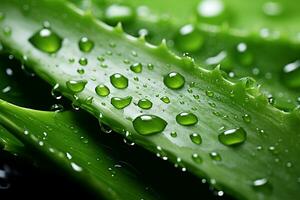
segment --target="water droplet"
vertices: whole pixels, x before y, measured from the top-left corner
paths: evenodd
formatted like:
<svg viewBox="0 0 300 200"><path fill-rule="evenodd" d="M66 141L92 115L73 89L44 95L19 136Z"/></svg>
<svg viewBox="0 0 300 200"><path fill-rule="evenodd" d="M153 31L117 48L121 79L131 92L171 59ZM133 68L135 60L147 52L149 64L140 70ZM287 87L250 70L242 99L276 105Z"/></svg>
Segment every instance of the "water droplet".
<svg viewBox="0 0 300 200"><path fill-rule="evenodd" d="M253 188L258 191L263 192L270 192L272 188L270 183L269 182L267 178L260 178L255 180L254 180L252 184Z"/></svg>
<svg viewBox="0 0 300 200"><path fill-rule="evenodd" d="M30 38L29 39L30 43L38 49L44 52L49 53L54 53L56 52L61 48L62 44L62 39L59 35L54 32L49 28L43 28L37 32Z"/></svg>
<svg viewBox="0 0 300 200"><path fill-rule="evenodd" d="M141 99L140 101L139 99L138 105L140 108L145 109L150 109L152 106L152 102L150 100L146 99Z"/></svg>
<svg viewBox="0 0 300 200"><path fill-rule="evenodd" d="M133 124L134 129L140 134L143 135L149 135L157 133L161 133L165 128L167 126L167 122L158 116L145 114L145 115L138 116L138 117L134 119Z"/></svg>
<svg viewBox="0 0 300 200"><path fill-rule="evenodd" d="M101 84L97 86L96 86L95 90L96 94L102 97L105 97L109 95L110 93L110 91L108 87L102 84Z"/></svg>
<svg viewBox="0 0 300 200"><path fill-rule="evenodd" d="M265 15L273 17L275 16L279 16L282 12L282 5L281 7L280 3L272 1L271 1L264 3L262 8Z"/></svg>
<svg viewBox="0 0 300 200"><path fill-rule="evenodd" d="M78 172L81 172L82 171L82 167L77 164L73 162L71 162L71 166L73 169L74 170Z"/></svg>
<svg viewBox="0 0 300 200"><path fill-rule="evenodd" d="M130 96L128 96L123 98L117 97L115 97L111 98L111 103L114 107L118 109L122 109L126 107L131 103L132 99L132 97Z"/></svg>
<svg viewBox="0 0 300 200"><path fill-rule="evenodd" d="M170 102L170 99L166 96L162 97L161 96L160 100L167 104L171 103Z"/></svg>
<svg viewBox="0 0 300 200"><path fill-rule="evenodd" d="M78 62L79 62L80 65L85 66L88 64L88 59L84 57L81 57Z"/></svg>
<svg viewBox="0 0 300 200"><path fill-rule="evenodd" d="M58 91L58 89L60 85L59 84L55 84L51 91L51 95L56 99L58 100L62 98L62 94Z"/></svg>
<svg viewBox="0 0 300 200"><path fill-rule="evenodd" d="M134 63L136 64L132 64L130 67L131 71L135 72L136 73L141 73L142 71L142 64L140 63Z"/></svg>
<svg viewBox="0 0 300 200"><path fill-rule="evenodd" d="M77 68L77 73L81 75L85 73L85 70L83 68L79 68L78 70Z"/></svg>
<svg viewBox="0 0 300 200"><path fill-rule="evenodd" d="M204 40L204 39L202 35L199 30L195 28L192 24L189 24L182 27L181 27L174 40L175 42L175 46L179 49L184 52L194 52L198 50L203 46Z"/></svg>
<svg viewBox="0 0 300 200"><path fill-rule="evenodd" d="M202 139L200 135L196 133L194 133L190 135L190 138L193 143L198 145L202 143Z"/></svg>
<svg viewBox="0 0 300 200"><path fill-rule="evenodd" d="M285 66L284 66L283 70L282 79L284 84L288 87L294 89L300 88L300 60L297 60L296 62L290 63Z"/></svg>
<svg viewBox="0 0 300 200"><path fill-rule="evenodd" d="M220 21L225 12L225 7L222 1L220 0L201 0L197 7L197 11L200 18L206 21L210 20L212 23L214 19Z"/></svg>
<svg viewBox="0 0 300 200"><path fill-rule="evenodd" d="M269 97L268 98L268 103L272 105L274 105L275 101L275 98L271 96Z"/></svg>
<svg viewBox="0 0 300 200"><path fill-rule="evenodd" d="M67 81L66 84L67 88L73 92L76 93L78 93L84 90L85 86L87 83L87 81L85 80L69 80L71 81Z"/></svg>
<svg viewBox="0 0 300 200"><path fill-rule="evenodd" d="M103 62L105 61L105 58L102 56L98 56L97 59L98 61Z"/></svg>
<svg viewBox="0 0 300 200"><path fill-rule="evenodd" d="M214 96L214 92L208 90L205 92L208 97L213 97Z"/></svg>
<svg viewBox="0 0 300 200"><path fill-rule="evenodd" d="M192 159L195 163L199 164L203 162L202 158L196 153L193 153L192 155Z"/></svg>
<svg viewBox="0 0 300 200"><path fill-rule="evenodd" d="M53 104L50 108L51 111L58 112L62 112L64 109L63 105L59 104Z"/></svg>
<svg viewBox="0 0 300 200"><path fill-rule="evenodd" d="M212 152L209 154L212 160L217 161L221 161L222 159L219 153L215 152Z"/></svg>
<svg viewBox="0 0 300 200"><path fill-rule="evenodd" d="M176 72L172 72L168 74L169 75L164 76L164 83L168 88L173 89L179 89L183 87L185 83L185 81L184 77L180 74Z"/></svg>
<svg viewBox="0 0 300 200"><path fill-rule="evenodd" d="M176 138L177 136L177 132L173 131L170 133L171 137Z"/></svg>
<svg viewBox="0 0 300 200"><path fill-rule="evenodd" d="M251 116L247 114L244 114L242 117L243 121L247 123L250 123L251 121Z"/></svg>
<svg viewBox="0 0 300 200"><path fill-rule="evenodd" d="M94 42L90 40L90 39L86 37L82 37L81 39L80 37L79 44L79 49L83 52L90 52L94 47Z"/></svg>
<svg viewBox="0 0 300 200"><path fill-rule="evenodd" d="M129 22L133 20L135 16L135 14L132 8L124 5L117 4L113 4L106 8L104 15L104 21L111 25L115 25L119 22L125 23Z"/></svg>
<svg viewBox="0 0 300 200"><path fill-rule="evenodd" d="M148 64L147 67L149 70L153 70L154 69L154 65L152 64Z"/></svg>
<svg viewBox="0 0 300 200"><path fill-rule="evenodd" d="M116 73L110 76L110 81L112 85L116 88L120 89L124 89L128 87L128 79L124 76L122 74Z"/></svg>
<svg viewBox="0 0 300 200"><path fill-rule="evenodd" d="M194 125L198 122L198 120L197 116L192 113L188 112L183 112L181 113L176 116L176 120L178 124L185 126L189 126Z"/></svg>
<svg viewBox="0 0 300 200"><path fill-rule="evenodd" d="M230 129L223 132L218 136L219 141L223 144L227 146L231 146L241 144L246 141L247 136L246 132L243 128L239 127L241 128Z"/></svg>

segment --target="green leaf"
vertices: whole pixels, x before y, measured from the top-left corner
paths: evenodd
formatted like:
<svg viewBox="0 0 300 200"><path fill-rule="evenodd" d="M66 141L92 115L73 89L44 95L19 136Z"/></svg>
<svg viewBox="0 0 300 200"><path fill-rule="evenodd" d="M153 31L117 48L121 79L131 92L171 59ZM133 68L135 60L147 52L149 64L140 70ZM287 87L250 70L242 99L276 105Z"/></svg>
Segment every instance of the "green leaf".
<svg viewBox="0 0 300 200"><path fill-rule="evenodd" d="M292 79L292 75L285 76L284 69L288 64L295 63L299 58L300 49L296 38L290 40L290 34L296 35L296 31L287 31L286 27L295 27L298 16L295 8L299 6L297 2L274 2L254 1L248 4L246 8L240 5L238 1L230 0L225 0L224 3L226 15L220 17L217 24L212 21L207 19L198 19L196 8L200 1L196 0L187 1L177 1L171 0L162 2L160 1L142 1L146 8L144 12L137 11L142 2L134 0L128 1L121 1L121 5L126 5L138 14L130 23L124 23L125 32L138 36L142 29L147 32L146 39L155 45L164 38L166 38L170 47L180 55L187 52L194 58L199 65L210 69L214 68L217 64L221 64L221 68L227 72L230 78L237 79L247 76L254 77L261 86L263 93L271 99L273 105L285 111L290 111L299 105L299 86L293 88L287 80ZM80 1L74 3L81 8L91 12L102 20L105 20L103 14L111 5L120 5L120 1L111 0L105 1L91 0L87 5ZM276 3L284 9L282 16L267 16L263 12L264 7L277 9ZM244 26L236 26L235 21L231 19L239 19L236 21L245 21ZM181 36L180 31L186 29L186 36ZM251 27L254 23L257 27ZM218 0L211 2L222 2ZM270 35L265 36L266 32ZM296 69L294 74L297 74Z"/></svg>
<svg viewBox="0 0 300 200"><path fill-rule="evenodd" d="M0 9L7 16L1 24L1 28L9 26L12 30L10 36L0 33L0 37L4 45L20 58L25 55L29 58L25 62L40 76L52 85L59 84L64 95L73 100L75 104L83 108L99 118L101 123L108 125L118 132L124 135L138 144L164 158L169 160L201 177L208 177L211 184L237 197L248 199L290 199L299 196L299 173L296 166L300 163L298 156L299 146L298 142L299 134L296 127L300 120L299 111L285 113L268 104L266 97L261 94L251 79L244 79L236 83L230 82L222 77L222 72L218 69L208 71L194 65L189 57L179 58L168 52L164 44L158 47L147 44L141 39L137 39L124 34L119 26L113 29L104 25L89 15L84 14L69 4L59 1L26 1L30 12L23 11L19 1L12 1L4 0ZM51 30L47 24L46 29L53 31L64 40L61 49L51 56L43 50L49 47L37 49L38 45L30 43L28 39L41 30L45 19L51 24ZM123 109L116 109L111 103L111 97L123 97L132 96L132 103ZM80 51L78 44L81 37L87 37L96 44L90 53ZM110 95L106 97L99 97L94 90L100 84L105 84L110 90ZM144 98L149 99L153 104L151 109L143 110L133 104ZM130 64L141 63L143 67L142 73L136 73L130 70ZM132 123L139 119L147 122L144 128L134 128ZM88 64L81 67L77 62L83 57L87 58ZM175 77L175 83L167 83L163 81L166 76ZM117 73L121 74L116 82L110 83L110 77ZM180 73L184 78L184 84L177 84L183 79L172 72ZM152 124L167 124L157 130ZM85 74L78 74L77 68L84 68ZM168 97L171 103L165 103L161 100ZM124 80L122 74L128 81L128 88ZM67 87L69 82L72 81L72 87ZM236 144L236 146L226 146L230 144ZM74 63L68 60L75 59Z"/></svg>

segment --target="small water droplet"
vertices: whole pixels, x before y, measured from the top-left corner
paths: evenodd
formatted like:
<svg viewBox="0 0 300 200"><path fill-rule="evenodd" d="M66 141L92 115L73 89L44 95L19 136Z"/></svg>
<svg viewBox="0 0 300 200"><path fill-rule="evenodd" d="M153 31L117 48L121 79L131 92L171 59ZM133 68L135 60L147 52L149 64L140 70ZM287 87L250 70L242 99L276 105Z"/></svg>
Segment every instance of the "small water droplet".
<svg viewBox="0 0 300 200"><path fill-rule="evenodd" d="M122 74L116 73L110 76L110 81L113 86L118 89L124 89L128 87L128 79L124 76Z"/></svg>
<svg viewBox="0 0 300 200"><path fill-rule="evenodd" d="M85 37L81 37L78 44L79 45L79 49L83 52L90 52L94 47L94 42L89 39L90 38Z"/></svg>
<svg viewBox="0 0 300 200"><path fill-rule="evenodd" d="M246 131L243 128L239 127L241 128L236 128L227 130L221 133L218 137L219 141L223 144L227 146L230 146L237 145L241 144L245 142L247 137Z"/></svg>
<svg viewBox="0 0 300 200"><path fill-rule="evenodd" d="M275 16L279 16L282 12L283 10L281 4L278 2L273 1L269 1L269 2L264 3L262 9L265 15L273 17Z"/></svg>
<svg viewBox="0 0 300 200"><path fill-rule="evenodd" d="M194 52L198 50L203 46L204 40L204 39L200 31L191 24L189 24L180 28L180 29L175 37L174 42L175 40L175 46L179 49L184 52Z"/></svg>
<svg viewBox="0 0 300 200"><path fill-rule="evenodd" d="M51 111L58 112L62 112L64 109L63 105L59 104L53 104L50 108Z"/></svg>
<svg viewBox="0 0 300 200"><path fill-rule="evenodd" d="M145 109L150 109L152 106L152 102L150 100L146 99L141 99L140 101L139 99L138 105L140 108Z"/></svg>
<svg viewBox="0 0 300 200"><path fill-rule="evenodd" d="M216 152L212 152L209 154L211 159L215 161L221 161L222 159L219 153Z"/></svg>
<svg viewBox="0 0 300 200"><path fill-rule="evenodd" d="M98 56L97 59L98 61L103 62L105 61L105 58L102 56Z"/></svg>
<svg viewBox="0 0 300 200"><path fill-rule="evenodd" d="M118 109L122 109L126 107L131 103L132 99L132 97L130 96L128 96L123 98L117 97L115 97L111 98L111 103L114 107Z"/></svg>
<svg viewBox="0 0 300 200"><path fill-rule="evenodd" d="M81 172L82 171L82 167L77 164L73 162L71 162L71 167L72 167L74 171Z"/></svg>
<svg viewBox="0 0 300 200"><path fill-rule="evenodd" d="M195 163L200 164L204 161L202 159L197 153L193 153L192 155L192 159Z"/></svg>
<svg viewBox="0 0 300 200"><path fill-rule="evenodd" d="M208 20L212 21L211 20L215 19L219 21L223 16L225 12L225 8L224 3L220 0L201 0L197 7L198 16L202 19L207 21Z"/></svg>
<svg viewBox="0 0 300 200"><path fill-rule="evenodd" d="M87 81L85 80L69 80L71 81L67 81L66 84L67 88L73 92L75 93L79 93L79 92L83 91L87 83Z"/></svg>
<svg viewBox="0 0 300 200"><path fill-rule="evenodd" d="M282 79L284 84L288 87L292 89L295 89L300 88L300 60L297 60L297 61L290 63L284 66L283 70Z"/></svg>
<svg viewBox="0 0 300 200"><path fill-rule="evenodd" d="M166 96L162 97L161 96L160 100L167 104L171 103L170 102L170 99Z"/></svg>
<svg viewBox="0 0 300 200"><path fill-rule="evenodd" d="M268 103L272 105L276 104L275 103L275 98L273 96L269 96L271 97L268 97Z"/></svg>
<svg viewBox="0 0 300 200"><path fill-rule="evenodd" d="M130 67L130 70L136 73L141 73L142 71L142 64L140 63L134 63L136 64L132 64Z"/></svg>
<svg viewBox="0 0 300 200"><path fill-rule="evenodd" d="M154 65L152 64L148 64L147 67L149 70L153 70L154 69Z"/></svg>
<svg viewBox="0 0 300 200"><path fill-rule="evenodd" d="M179 89L183 87L185 83L185 81L184 77L180 74L176 72L172 72L168 74L169 75L164 76L164 83L168 88L173 89Z"/></svg>
<svg viewBox="0 0 300 200"><path fill-rule="evenodd" d="M101 84L97 86L96 86L95 90L96 94L102 97L105 97L109 95L110 93L110 91L108 87L102 84Z"/></svg>
<svg viewBox="0 0 300 200"><path fill-rule="evenodd" d="M192 113L188 112L182 112L176 116L176 120L178 124L185 126L190 126L195 125L198 121L198 120L197 116Z"/></svg>
<svg viewBox="0 0 300 200"><path fill-rule="evenodd" d="M57 34L49 28L43 28L37 32L30 38L29 39L30 43L38 49L44 52L49 53L54 53L58 51L61 47L62 45L62 38Z"/></svg>
<svg viewBox="0 0 300 200"><path fill-rule="evenodd" d="M138 116L138 117L134 119L133 124L134 129L140 134L143 135L149 135L153 134L160 133L164 130L167 125L167 122L163 119L159 117L158 116L145 114L145 115Z"/></svg>
<svg viewBox="0 0 300 200"><path fill-rule="evenodd" d="M171 137L176 138L177 136L177 132L173 131L170 133Z"/></svg>
<svg viewBox="0 0 300 200"><path fill-rule="evenodd" d="M116 25L118 22L127 23L133 20L135 16L134 10L131 7L123 5L117 4L113 4L106 8L104 15L104 21L111 25Z"/></svg>
<svg viewBox="0 0 300 200"><path fill-rule="evenodd" d="M85 70L83 68L79 68L78 70L77 68L77 73L81 75L85 73Z"/></svg>
<svg viewBox="0 0 300 200"><path fill-rule="evenodd" d="M261 192L265 192L269 193L270 192L272 188L270 183L269 182L267 178L260 178L255 180L254 180L252 184L253 188L257 191Z"/></svg>
<svg viewBox="0 0 300 200"><path fill-rule="evenodd" d="M55 84L51 91L51 95L56 99L58 100L62 98L62 94L58 91L58 89L60 85L58 83L56 84Z"/></svg>
<svg viewBox="0 0 300 200"><path fill-rule="evenodd" d="M206 93L206 96L211 97L215 96L214 95L214 92L208 90L204 93Z"/></svg>
<svg viewBox="0 0 300 200"><path fill-rule="evenodd" d="M88 64L88 59L84 57L81 57L78 62L79 62L80 65L85 66Z"/></svg>
<svg viewBox="0 0 300 200"><path fill-rule="evenodd" d="M251 121L251 116L247 114L244 114L242 117L243 121L247 123L250 123Z"/></svg>
<svg viewBox="0 0 300 200"><path fill-rule="evenodd" d="M193 143L198 145L202 143L202 139L200 135L196 133L194 133L190 135L190 138Z"/></svg>

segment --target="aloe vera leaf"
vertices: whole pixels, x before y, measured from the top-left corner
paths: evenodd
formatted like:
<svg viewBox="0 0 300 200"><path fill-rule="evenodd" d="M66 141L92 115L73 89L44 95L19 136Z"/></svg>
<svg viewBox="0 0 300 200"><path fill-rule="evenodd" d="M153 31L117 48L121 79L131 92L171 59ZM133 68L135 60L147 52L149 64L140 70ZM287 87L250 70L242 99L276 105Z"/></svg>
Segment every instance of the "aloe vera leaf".
<svg viewBox="0 0 300 200"><path fill-rule="evenodd" d="M208 177L213 185L237 197L249 199L272 199L293 198L299 194L298 187L298 173L297 166L299 162L297 154L299 147L296 141L299 135L296 129L299 119L299 114L296 110L291 113L285 113L269 105L263 95L248 81L233 83L223 78L220 70L207 71L194 65L190 59L176 57L167 51L165 45L157 47L147 44L141 39L136 39L124 34L119 27L113 29L104 25L90 16L85 16L71 5L60 1L27 1L29 11L24 17L22 9L17 1L3 1L0 11L5 12L6 17L2 24L3 27L10 26L12 31L9 37L1 33L0 37L3 41L4 46L11 49L16 56L25 55L29 58L25 61L41 77L53 85L58 83L63 94L74 101L78 105L100 119L102 123L109 125L116 131L124 135L143 147L152 151L201 177ZM40 29L44 20L49 21L53 30L62 38L69 38L55 55L50 55L34 48L27 40ZM150 136L143 136L134 129L132 122L142 112L148 114L154 114L162 118L168 123L163 133ZM224 130L230 129L242 126L247 134L247 141L238 147L228 147L218 142L218 135ZM153 103L152 109L143 111L133 104L119 111L110 104L110 97L124 97L129 95L133 96L133 103L142 98L149 98ZM172 71L176 71L185 77L185 84L183 88L176 91L169 89L163 85L163 77ZM196 113L198 120L197 125L191 127L181 126L176 123L176 115L184 111ZM129 79L129 86L125 89L116 89L109 84L109 77L115 73L121 73ZM85 35L95 42L95 48L89 53L81 53L78 47L78 40ZM84 67L85 71L84 75L77 75L77 63L69 63L69 57L77 60L83 56L87 58L89 64ZM71 80L87 80L80 82L80 86L85 85L84 90L75 94L67 88L66 83ZM99 84L106 84L110 89L110 96L102 99L95 92L95 87ZM140 75L130 71L126 59L133 63L141 62L144 66L143 71ZM189 136L195 132L202 136L202 145L193 144ZM211 152L218 152L222 158L222 162L217 162L209 157ZM105 64L101 67L97 59L99 55L105 57ZM169 97L171 103L165 104L159 99L164 96ZM177 131L177 138L169 136L172 131ZM149 63L154 65L153 71L146 68ZM201 165L199 155L203 161ZM131 55L134 50L137 54ZM72 87L73 91L79 89ZM18 33L23 33L21 38ZM57 13L65 13L63 16ZM92 103L89 97L93 97Z"/></svg>
<svg viewBox="0 0 300 200"><path fill-rule="evenodd" d="M92 135L87 133L88 128L83 128L89 125L83 126L81 122L80 118L74 116L73 112L62 112L58 113L54 112L38 111L18 107L1 100L1 124L8 128L11 132L27 146L37 150L42 154L50 158L55 163L80 181L85 183L88 188L99 196L105 197L107 199L137 199L141 198L150 199L154 199L161 198L146 190L148 188L136 181L134 173L122 168L118 168L116 160L113 156L107 153L107 149Z"/></svg>
<svg viewBox="0 0 300 200"><path fill-rule="evenodd" d="M209 199L215 199L213 192L209 191L207 184L195 184L198 180L187 173L182 174L175 168L154 158L146 152L131 146L132 143L125 142L131 145L129 146L112 134L99 134L99 138L95 139L103 142L98 148L105 150L107 146L108 150L104 153L116 162L116 164L122 166L121 173L128 177L132 172L134 177L139 177L139 185L148 186L148 191L157 193L163 199L183 198L187 192L192 196L201 192L202 196ZM53 101L50 92L51 88L29 72L21 69L22 64L15 59L11 59L11 55L0 55L0 75L1 77L0 88L6 88L10 85L10 90L0 94L1 98L11 102L20 105L37 109L44 109L48 110L53 103L61 103L68 111L68 107L62 100L64 99ZM44 171L51 170L48 165L50 159L46 156L39 156L38 152L32 152L31 144L25 146L15 136L4 128L0 122L0 148L27 162L34 163ZM75 118L80 122L76 125L85 124L82 119L87 119L89 126L95 128L89 133L98 132L97 122L94 127L91 123L90 116L86 116L84 112L76 113L73 110L72 115L77 116L76 114L81 115L81 119ZM156 182L155 175L156 175L152 165L158 166L162 174L160 177L160 182ZM168 180L172 178L176 173L177 182L171 185ZM88 191L93 192L93 188L87 188ZM19 82L25 83L23 85L17 84ZM88 131L85 127L81 126L84 130ZM111 167L112 173L116 172ZM68 123L68 120L64 120L64 123ZM61 141L60 136L56 140ZM224 200L229 198L223 196ZM86 180L79 181L85 183ZM40 95L32 95L37 93ZM113 174L114 176L119 174Z"/></svg>
<svg viewBox="0 0 300 200"><path fill-rule="evenodd" d="M100 19L105 20L103 13L112 5L126 5L139 15L133 19L131 23L125 23L124 28L127 32L134 35L138 35L139 30L143 29L148 30L147 40L154 44L166 38L172 49L181 54L185 53L189 49L181 49L178 45L178 39L179 29L185 25L191 23L198 32L197 36L203 39L203 43L197 51L189 53L196 61L200 65L210 69L220 63L222 69L235 79L247 76L252 76L261 84L262 92L271 99L273 105L285 111L289 111L299 105L300 95L299 88L292 88L285 84L284 77L284 67L298 60L300 50L298 45L290 42L287 38L283 37L275 39L270 36L264 38L258 34L246 34L241 31L232 30L226 26L217 26L211 27L207 24L203 23L197 24L195 8L199 1L193 1L185 2L181 1L173 3L167 1L161 2L151 1L151 4L147 1L142 2L134 0L121 2L112 0L108 1L102 1L93 0L89 1L78 1L74 3L83 9L91 12ZM142 5L148 6L148 13L138 11ZM218 55L219 59L212 63L212 58ZM176 12L180 6L184 12ZM296 3L286 2L282 4L298 4ZM242 52L238 48L245 48ZM191 38L190 43L195 43ZM293 16L293 20L297 18L297 16ZM267 18L259 15L263 19ZM181 41L187 43L189 41ZM261 5L261 2L256 5ZM164 17L164 14L169 16ZM240 16L246 18L246 16ZM283 54L282 52L288 52Z"/></svg>

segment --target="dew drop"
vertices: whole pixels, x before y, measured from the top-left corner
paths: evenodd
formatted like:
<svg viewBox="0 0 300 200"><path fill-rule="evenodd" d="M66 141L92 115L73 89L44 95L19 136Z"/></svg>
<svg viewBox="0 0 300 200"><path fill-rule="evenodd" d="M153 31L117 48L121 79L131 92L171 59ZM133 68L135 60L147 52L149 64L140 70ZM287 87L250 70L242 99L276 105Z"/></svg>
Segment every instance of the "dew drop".
<svg viewBox="0 0 300 200"><path fill-rule="evenodd" d="M124 76L122 74L116 73L110 76L110 81L113 86L118 89L124 89L128 87L128 79Z"/></svg>
<svg viewBox="0 0 300 200"><path fill-rule="evenodd" d="M212 152L209 154L211 159L215 161L221 161L222 159L219 153L216 152Z"/></svg>
<svg viewBox="0 0 300 200"><path fill-rule="evenodd" d="M79 62L80 65L85 66L88 64L88 59L84 57L81 57L78 62Z"/></svg>
<svg viewBox="0 0 300 200"><path fill-rule="evenodd" d="M56 99L58 100L62 98L62 94L58 91L58 89L60 85L58 83L56 84L55 84L51 91L51 95Z"/></svg>
<svg viewBox="0 0 300 200"><path fill-rule="evenodd" d="M202 159L197 153L193 153L192 155L192 159L195 163L200 164L204 161Z"/></svg>
<svg viewBox="0 0 300 200"><path fill-rule="evenodd" d="M86 37L81 37L83 38L80 38L78 45L79 45L79 49L83 52L90 52L94 47L94 42L90 40L90 39Z"/></svg>
<svg viewBox="0 0 300 200"><path fill-rule="evenodd" d="M145 114L145 115L138 116L138 117L134 119L133 124L134 129L140 134L143 135L149 135L153 134L160 133L164 130L167 125L167 122L163 119L159 117L158 116Z"/></svg>
<svg viewBox="0 0 300 200"><path fill-rule="evenodd" d="M128 6L117 4L113 4L106 8L104 15L104 21L111 25L115 25L119 22L125 23L129 22L133 20L135 16L135 14L132 8Z"/></svg>
<svg viewBox="0 0 300 200"><path fill-rule="evenodd" d="M272 188L270 183L269 182L267 178L260 178L255 180L254 180L252 184L253 188L257 191L262 192L270 192Z"/></svg>
<svg viewBox="0 0 300 200"><path fill-rule="evenodd" d="M81 68L79 68L78 70L77 68L77 73L81 75L85 73L85 70Z"/></svg>
<svg viewBox="0 0 300 200"><path fill-rule="evenodd" d="M109 95L110 93L110 91L108 87L102 84L101 84L97 86L96 85L95 91L98 96L105 97Z"/></svg>
<svg viewBox="0 0 300 200"><path fill-rule="evenodd" d="M154 65L152 64L148 64L147 67L149 70L153 70L154 69Z"/></svg>
<svg viewBox="0 0 300 200"><path fill-rule="evenodd" d="M247 123L250 123L251 121L251 116L247 114L244 114L242 117L243 121Z"/></svg>
<svg viewBox="0 0 300 200"><path fill-rule="evenodd" d="M194 52L198 50L203 46L204 40L204 39L202 35L199 30L195 28L192 24L189 24L182 27L181 27L179 31L175 37L174 42L175 40L175 46L179 49L184 52Z"/></svg>
<svg viewBox="0 0 300 200"><path fill-rule="evenodd" d="M190 135L190 138L193 143L198 145L202 143L202 139L200 135L196 133L194 133Z"/></svg>
<svg viewBox="0 0 300 200"><path fill-rule="evenodd" d="M223 144L227 146L230 146L237 145L241 144L245 142L247 137L246 131L243 128L239 127L241 128L230 129L223 132L218 136L219 141Z"/></svg>
<svg viewBox="0 0 300 200"><path fill-rule="evenodd" d="M173 131L170 133L171 137L176 138L177 136L177 132Z"/></svg>
<svg viewBox="0 0 300 200"><path fill-rule="evenodd" d="M206 93L206 96L211 97L215 96L214 95L214 92L208 90L204 93Z"/></svg>
<svg viewBox="0 0 300 200"><path fill-rule="evenodd" d="M203 19L210 20L215 19L222 18L225 12L225 7L222 1L220 0L201 0L197 7L197 11L200 18Z"/></svg>
<svg viewBox="0 0 300 200"><path fill-rule="evenodd" d="M168 88L173 89L179 89L183 87L185 83L185 81L184 77L180 74L176 72L172 72L168 74L169 75L164 76L164 83Z"/></svg>
<svg viewBox="0 0 300 200"><path fill-rule="evenodd" d="M195 125L198 121L198 120L197 116L192 113L188 112L182 112L176 116L176 120L178 124L185 126L190 126Z"/></svg>
<svg viewBox="0 0 300 200"><path fill-rule="evenodd" d="M146 99L141 99L140 101L139 99L138 105L140 108L145 109L150 109L152 106L152 102L150 100Z"/></svg>
<svg viewBox="0 0 300 200"><path fill-rule="evenodd" d="M54 32L49 28L44 28L36 32L30 39L29 37L29 42L34 46L41 51L48 53L54 53L58 51L61 48L62 44L62 39L59 35Z"/></svg>
<svg viewBox="0 0 300 200"><path fill-rule="evenodd" d="M75 93L79 93L79 92L83 91L87 83L87 81L85 80L69 80L71 81L67 81L66 84L67 88L73 92Z"/></svg>
<svg viewBox="0 0 300 200"><path fill-rule="evenodd" d="M111 98L111 103L114 107L118 109L122 109L126 107L131 103L132 99L132 97L130 96L128 96L123 98L117 97L115 97Z"/></svg>
<svg viewBox="0 0 300 200"><path fill-rule="evenodd" d="M265 15L273 17L275 16L279 16L282 12L282 5L281 7L280 3L272 1L271 1L264 3L262 8Z"/></svg>
<svg viewBox="0 0 300 200"><path fill-rule="evenodd" d="M163 97L161 97L160 100L167 104L171 103L170 102L170 101L169 97L165 96Z"/></svg>
<svg viewBox="0 0 300 200"><path fill-rule="evenodd" d="M284 84L288 87L292 89L296 89L300 88L300 60L298 60L296 61L288 64L284 66L283 70L282 79Z"/></svg>
<svg viewBox="0 0 300 200"><path fill-rule="evenodd" d="M136 64L132 64L130 67L130 70L136 73L141 73L142 71L142 64L140 63L134 63Z"/></svg>

